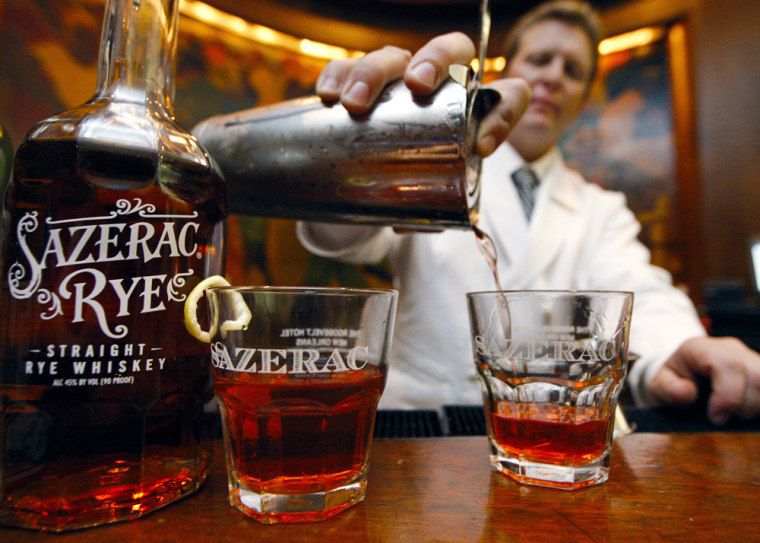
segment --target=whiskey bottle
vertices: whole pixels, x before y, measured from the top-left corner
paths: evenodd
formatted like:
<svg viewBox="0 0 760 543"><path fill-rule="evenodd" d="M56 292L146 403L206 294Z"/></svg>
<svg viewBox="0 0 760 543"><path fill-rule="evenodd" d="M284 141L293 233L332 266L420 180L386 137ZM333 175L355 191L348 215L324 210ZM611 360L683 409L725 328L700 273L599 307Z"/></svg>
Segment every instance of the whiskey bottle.
<svg viewBox="0 0 760 543"><path fill-rule="evenodd" d="M223 273L227 194L220 174L196 139L176 124L172 107L178 0L107 0L105 8L97 90L89 102L38 123L19 146L5 200L0 275L0 505L1 524L51 531L65 531L138 517L196 491L208 475L212 435L204 408L212 399L207 345L193 339L183 328L183 304L188 292L207 275Z"/></svg>

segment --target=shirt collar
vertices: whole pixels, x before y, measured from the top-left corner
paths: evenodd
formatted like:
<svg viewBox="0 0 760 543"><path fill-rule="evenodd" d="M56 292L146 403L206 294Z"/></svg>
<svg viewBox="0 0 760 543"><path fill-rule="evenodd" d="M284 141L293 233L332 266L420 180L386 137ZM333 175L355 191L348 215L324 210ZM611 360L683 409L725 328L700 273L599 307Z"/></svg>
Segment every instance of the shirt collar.
<svg viewBox="0 0 760 543"><path fill-rule="evenodd" d="M559 148L555 146L550 149L549 151L533 162L527 164L536 174L539 180L542 180L546 178L554 167L561 162L562 158Z"/></svg>
<svg viewBox="0 0 760 543"><path fill-rule="evenodd" d="M561 174L564 170L564 160L558 146L553 147L538 159L530 163L526 162L509 143L505 141L503 145L507 160L505 164L510 174L525 165L533 169L540 182L538 194L548 193L553 200L567 208L573 210L577 208L577 195L573 184L568 182L566 176Z"/></svg>
<svg viewBox="0 0 760 543"><path fill-rule="evenodd" d="M512 146L507 141L504 144L507 155L508 163L511 167L510 173L522 167L527 166L532 169L540 181L546 178L552 168L562 161L561 152L557 146L553 147L546 153L533 162L526 162Z"/></svg>

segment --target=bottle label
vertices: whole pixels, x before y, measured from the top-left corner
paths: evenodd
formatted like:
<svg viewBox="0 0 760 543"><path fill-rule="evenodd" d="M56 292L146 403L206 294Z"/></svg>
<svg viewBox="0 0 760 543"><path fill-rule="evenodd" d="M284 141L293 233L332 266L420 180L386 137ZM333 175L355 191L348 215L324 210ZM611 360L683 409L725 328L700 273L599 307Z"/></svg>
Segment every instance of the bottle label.
<svg viewBox="0 0 760 543"><path fill-rule="evenodd" d="M27 382L47 383L55 387L69 387L119 385L132 385L140 375L160 372L164 369L167 357L155 354L161 349L151 349L145 343L129 344L88 344L84 345L48 344L42 349L31 349L19 370Z"/></svg>
<svg viewBox="0 0 760 543"><path fill-rule="evenodd" d="M48 306L38 315L45 320L63 318L74 324L94 315L103 334L112 339L124 338L130 331L126 324L114 325L99 298L110 293L118 298L118 317L132 316L130 307L135 307L138 314L166 311L166 303L183 302L186 296L178 291L194 273L192 269L172 275L158 274L127 278L109 278L94 265L110 262L138 261L146 263L154 259L192 257L199 249L194 237L201 225L193 220L198 213L187 215L159 215L152 204L144 204L137 198L133 202L123 199L117 202L117 210L104 217L82 217L64 220L44 219L47 226L47 239L41 254L34 254L26 239L39 228L37 211L27 212L18 223L16 231L19 245L26 262L15 261L9 268L8 279L11 295L17 299L36 298L39 303ZM71 272L64 276L54 291L42 287L44 272L52 268L60 269L71 268ZM119 221L119 219L133 214L150 220ZM63 315L62 300L70 301L71 314ZM142 300L136 306L132 301L136 299Z"/></svg>
<svg viewBox="0 0 760 543"><path fill-rule="evenodd" d="M155 320L173 304L185 302L188 278L195 275L191 265L202 261L203 255L196 238L201 225L196 211L189 214L159 214L155 206L134 198L117 200L115 210L103 216L88 216L71 219L41 218L37 211L26 212L17 223L18 259L9 266L7 279L11 296L17 300L27 300L39 306L38 320L67 326L82 325L93 332L99 331L103 335L89 334L87 344L60 340L43 326L33 326L37 331L19 371L27 380L51 382L53 386L73 386L133 383L137 375L163 370L166 358L160 346L147 345L134 337L138 321L152 315ZM126 269L141 270L135 277L126 272L114 277L106 275L106 270L119 268L107 263L123 263Z"/></svg>

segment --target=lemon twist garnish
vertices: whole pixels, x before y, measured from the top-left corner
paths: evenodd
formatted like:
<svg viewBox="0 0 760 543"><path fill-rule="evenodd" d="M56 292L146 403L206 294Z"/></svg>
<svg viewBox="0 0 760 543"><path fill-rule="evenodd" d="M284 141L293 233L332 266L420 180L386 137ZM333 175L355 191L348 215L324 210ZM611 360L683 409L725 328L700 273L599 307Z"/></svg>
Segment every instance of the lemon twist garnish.
<svg viewBox="0 0 760 543"><path fill-rule="evenodd" d="M184 309L184 322L187 330L195 338L206 343L210 342L212 337L216 334L218 323L216 313L208 331L202 330L197 318L197 312L198 302L208 288L220 286L232 286L223 276L215 275L205 279L195 286L186 299ZM233 291L226 294L231 298L235 319L224 321L221 326L221 332L224 337L228 331L246 329L252 317L251 312L240 293Z"/></svg>

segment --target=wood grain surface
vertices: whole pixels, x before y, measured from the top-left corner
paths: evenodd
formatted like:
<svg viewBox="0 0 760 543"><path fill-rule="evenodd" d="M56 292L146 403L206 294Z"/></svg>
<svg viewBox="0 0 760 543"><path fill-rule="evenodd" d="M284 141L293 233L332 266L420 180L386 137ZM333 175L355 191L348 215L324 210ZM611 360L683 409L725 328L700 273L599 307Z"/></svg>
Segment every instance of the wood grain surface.
<svg viewBox="0 0 760 543"><path fill-rule="evenodd" d="M27 530L0 528L0 540L6 543L48 541L58 543L117 542L301 542L305 541L346 542L393 542L400 541L493 542L714 541L760 541L760 433L719 433L665 434L634 433L617 440L613 449L610 480L604 484L572 492L518 485L490 469L486 437L459 437L416 439L379 439L374 442L366 501L329 520L310 524L263 526L228 505L226 477L220 441L210 477L198 493L141 519L64 534L42 534Z"/></svg>

